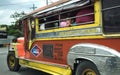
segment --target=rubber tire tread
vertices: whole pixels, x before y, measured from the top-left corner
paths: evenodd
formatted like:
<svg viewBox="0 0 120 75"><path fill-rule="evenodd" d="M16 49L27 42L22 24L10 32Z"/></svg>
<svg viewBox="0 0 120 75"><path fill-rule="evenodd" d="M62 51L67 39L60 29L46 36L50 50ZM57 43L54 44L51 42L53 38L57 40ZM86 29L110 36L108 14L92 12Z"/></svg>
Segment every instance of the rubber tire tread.
<svg viewBox="0 0 120 75"><path fill-rule="evenodd" d="M13 52L8 52L7 59L7 64L10 71L19 71L19 70L21 66L19 64L19 58L18 60L15 56L15 53ZM10 66L9 61L9 57L12 56L16 59L14 59L15 61L15 65L12 67Z"/></svg>
<svg viewBox="0 0 120 75"><path fill-rule="evenodd" d="M99 71L98 71L96 66L92 63L88 61L84 61L80 63L80 65L79 63L75 72L75 75L82 75L83 72L87 69L91 69L97 74L95 75L100 75Z"/></svg>

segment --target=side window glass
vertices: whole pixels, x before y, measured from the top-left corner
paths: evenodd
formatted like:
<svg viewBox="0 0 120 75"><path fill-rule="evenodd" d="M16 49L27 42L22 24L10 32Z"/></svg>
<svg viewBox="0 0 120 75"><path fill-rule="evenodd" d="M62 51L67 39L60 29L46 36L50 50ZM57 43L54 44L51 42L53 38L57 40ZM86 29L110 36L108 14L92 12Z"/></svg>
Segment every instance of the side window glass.
<svg viewBox="0 0 120 75"><path fill-rule="evenodd" d="M64 7L64 9L57 9L50 13L51 12L46 12L40 15L43 15L38 18L39 20L39 30L46 30L58 28L70 27L74 26L87 25L95 22L93 21L95 20L94 17L95 13L94 15L95 11L94 13L94 6L93 2L91 2L87 4L82 6L74 6L67 8L68 7Z"/></svg>
<svg viewBox="0 0 120 75"><path fill-rule="evenodd" d="M45 30L45 25L46 19L45 18L41 18L41 20L39 17L39 30Z"/></svg>
<svg viewBox="0 0 120 75"><path fill-rule="evenodd" d="M102 0L102 8L103 20L102 18L103 22L103 27L104 33L116 33L120 32L120 0Z"/></svg>
<svg viewBox="0 0 120 75"><path fill-rule="evenodd" d="M47 18L46 16L42 17L39 18L39 30L47 30L57 28L59 27L59 19L58 15L47 15Z"/></svg>
<svg viewBox="0 0 120 75"><path fill-rule="evenodd" d="M61 12L65 14L61 14L61 18L60 27L67 27L72 26L85 25L86 23L86 25L94 22L94 7L92 6L87 6L80 8L79 6L79 9L77 8L72 9L74 10L70 9L66 12L66 11Z"/></svg>

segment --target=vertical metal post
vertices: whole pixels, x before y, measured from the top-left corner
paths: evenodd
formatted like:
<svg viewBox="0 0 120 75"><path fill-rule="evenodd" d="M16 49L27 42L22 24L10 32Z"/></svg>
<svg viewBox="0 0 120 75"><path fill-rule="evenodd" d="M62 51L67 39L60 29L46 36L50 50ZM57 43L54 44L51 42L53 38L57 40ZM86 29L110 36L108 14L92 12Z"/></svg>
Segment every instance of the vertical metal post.
<svg viewBox="0 0 120 75"><path fill-rule="evenodd" d="M46 5L48 5L48 0L46 0Z"/></svg>
<svg viewBox="0 0 120 75"><path fill-rule="evenodd" d="M38 7L35 7L35 5L34 3L33 6L29 9L36 10L34 9Z"/></svg>

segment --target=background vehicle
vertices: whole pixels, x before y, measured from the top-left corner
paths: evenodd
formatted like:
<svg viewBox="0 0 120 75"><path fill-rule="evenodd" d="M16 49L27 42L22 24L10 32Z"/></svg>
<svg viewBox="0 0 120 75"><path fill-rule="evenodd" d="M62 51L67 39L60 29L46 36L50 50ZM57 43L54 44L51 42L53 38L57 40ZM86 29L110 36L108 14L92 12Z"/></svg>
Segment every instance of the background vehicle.
<svg viewBox="0 0 120 75"><path fill-rule="evenodd" d="M6 32L7 27L5 26L0 25L0 47L4 45L4 44L8 44L7 35L7 30Z"/></svg>
<svg viewBox="0 0 120 75"><path fill-rule="evenodd" d="M120 14L120 0L68 0L62 0L57 2L36 10L32 12L28 15L19 20L19 22L18 26L23 26L24 36L23 38L19 38L17 39L17 43L12 43L10 47L7 59L9 69L12 71L18 71L20 67L20 65L25 66L39 70L41 70L48 73L56 75L72 75L72 73L76 75L119 75L120 73L120 20L119 22ZM77 23L74 25L71 23L69 27L65 27L61 28L60 25L61 21L65 21L69 19L77 20L75 19L78 18L82 19L86 17L87 16L91 16L92 14L93 18L86 21L80 22L82 23ZM89 7L92 8L92 12L85 13L83 14L78 16L76 15L78 11L84 9L88 9ZM44 23L44 30L39 29Z"/></svg>

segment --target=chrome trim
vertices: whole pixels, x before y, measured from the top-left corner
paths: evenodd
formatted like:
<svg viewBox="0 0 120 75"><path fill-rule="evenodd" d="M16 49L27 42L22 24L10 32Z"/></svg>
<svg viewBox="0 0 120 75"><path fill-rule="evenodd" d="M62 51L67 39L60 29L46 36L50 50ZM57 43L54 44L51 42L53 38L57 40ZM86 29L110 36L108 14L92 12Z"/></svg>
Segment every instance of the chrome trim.
<svg viewBox="0 0 120 75"><path fill-rule="evenodd" d="M113 55L107 55L95 54L87 54L81 53L69 52L71 54L78 55L82 55L86 56L85 55L90 56L94 56L107 57L116 57Z"/></svg>
<svg viewBox="0 0 120 75"><path fill-rule="evenodd" d="M8 50L9 51L14 51L15 49L14 50L14 45L12 44L10 44Z"/></svg>
<svg viewBox="0 0 120 75"><path fill-rule="evenodd" d="M120 73L120 53L115 50L105 46L91 43L80 43L82 44L77 44L72 47L71 48L68 54L67 60L68 62L68 66L69 64L72 68L73 70L74 68L74 64L76 59L81 59L90 61L94 63L97 67L101 75L119 75Z"/></svg>

